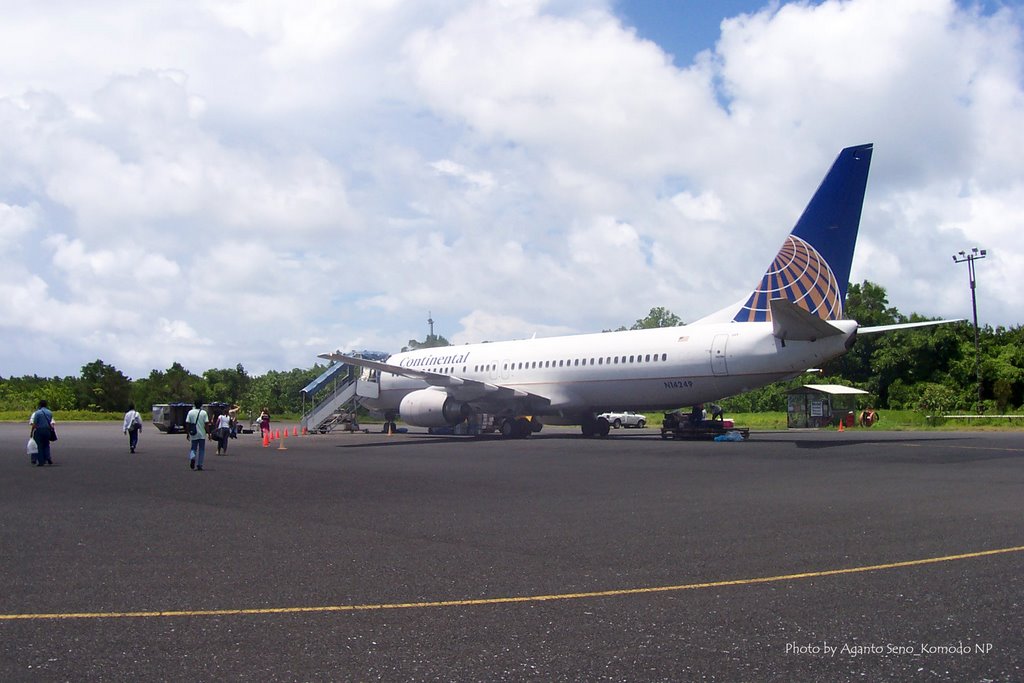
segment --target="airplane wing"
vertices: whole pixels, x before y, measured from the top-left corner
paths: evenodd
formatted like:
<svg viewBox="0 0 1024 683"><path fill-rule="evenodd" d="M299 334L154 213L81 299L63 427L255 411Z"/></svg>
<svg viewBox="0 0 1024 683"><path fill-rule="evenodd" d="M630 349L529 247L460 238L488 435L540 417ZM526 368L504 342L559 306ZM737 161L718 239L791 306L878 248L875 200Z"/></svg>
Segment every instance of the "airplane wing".
<svg viewBox="0 0 1024 683"><path fill-rule="evenodd" d="M870 334L928 326L964 322L966 319L953 319L949 320L941 320L917 322L864 327L858 328L858 334Z"/></svg>
<svg viewBox="0 0 1024 683"><path fill-rule="evenodd" d="M319 354L319 358L341 362L423 381L429 385L445 389L452 396L461 401L515 399L531 399L531 403L550 404L550 398L513 388L472 379L408 368L377 361L336 353Z"/></svg>

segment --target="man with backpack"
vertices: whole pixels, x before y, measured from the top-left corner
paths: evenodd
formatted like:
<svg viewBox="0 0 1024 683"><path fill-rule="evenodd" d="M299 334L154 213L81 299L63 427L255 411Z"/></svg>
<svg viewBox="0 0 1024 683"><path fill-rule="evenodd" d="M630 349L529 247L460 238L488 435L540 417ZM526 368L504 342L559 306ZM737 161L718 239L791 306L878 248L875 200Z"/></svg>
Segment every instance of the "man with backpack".
<svg viewBox="0 0 1024 683"><path fill-rule="evenodd" d="M137 446L139 437L142 427L142 419L140 414L135 409L134 403L129 403L129 410L124 414L123 433L127 434L129 438L129 443L130 453L134 453Z"/></svg>
<svg viewBox="0 0 1024 683"><path fill-rule="evenodd" d="M206 429L209 418L207 413L202 407L202 401L198 398L194 404L194 408L186 415L186 433L190 441L190 452L189 457L190 469L202 471L205 454L205 444L207 436Z"/></svg>

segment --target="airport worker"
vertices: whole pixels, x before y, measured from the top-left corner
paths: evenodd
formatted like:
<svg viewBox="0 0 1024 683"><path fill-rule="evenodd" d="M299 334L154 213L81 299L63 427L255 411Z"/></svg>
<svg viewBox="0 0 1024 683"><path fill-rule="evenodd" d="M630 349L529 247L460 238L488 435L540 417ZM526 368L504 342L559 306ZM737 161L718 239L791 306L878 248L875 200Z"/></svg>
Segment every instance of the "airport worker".
<svg viewBox="0 0 1024 683"><path fill-rule="evenodd" d="M712 420L724 421L724 412L721 406L712 402L711 404L708 404L708 408L710 409L711 415Z"/></svg>
<svg viewBox="0 0 1024 683"><path fill-rule="evenodd" d="M218 444L217 455L226 455L228 445L228 441L231 431L231 418L229 413L223 413L217 417L215 430L214 431L214 436Z"/></svg>
<svg viewBox="0 0 1024 683"><path fill-rule="evenodd" d="M133 401L124 416L123 427L123 433L128 435L129 439L129 443L130 453L135 453L142 427L142 419L140 414L135 409Z"/></svg>
<svg viewBox="0 0 1024 683"><path fill-rule="evenodd" d="M206 427L209 419L206 411L202 407L202 401L198 398L194 404L194 408L186 415L186 434L190 441L189 463L191 469L202 471L205 454L205 444L207 436Z"/></svg>
<svg viewBox="0 0 1024 683"><path fill-rule="evenodd" d="M38 408L30 417L30 436L35 440L38 450L35 460L36 466L52 465L51 448L51 442L56 440L55 424L52 413L48 408L47 400L39 400Z"/></svg>

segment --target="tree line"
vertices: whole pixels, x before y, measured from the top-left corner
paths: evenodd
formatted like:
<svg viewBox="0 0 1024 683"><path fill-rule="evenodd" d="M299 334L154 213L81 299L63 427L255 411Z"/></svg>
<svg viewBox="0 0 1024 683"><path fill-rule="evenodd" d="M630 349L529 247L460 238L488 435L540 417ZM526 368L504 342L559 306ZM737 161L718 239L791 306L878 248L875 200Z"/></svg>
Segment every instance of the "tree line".
<svg viewBox="0 0 1024 683"><path fill-rule="evenodd" d="M826 364L819 376L804 375L787 382L781 382L720 401L729 412L785 411L787 407L786 391L805 384L841 384L869 391L865 401L878 408L919 410L928 414L941 414L955 411L976 412L979 401L973 326L964 322L924 328L860 336L847 354ZM1024 401L1024 328L1016 326L1010 328L985 326L979 330L979 372L981 379L981 411L990 414L1001 414L1019 409ZM885 288L866 280L859 284L851 283L848 288L845 310L846 317L857 321L863 327L935 320L917 314L905 315L889 305ZM679 317L663 307L654 307L645 318L638 319L628 330L682 325Z"/></svg>
<svg viewBox="0 0 1024 683"><path fill-rule="evenodd" d="M175 402L220 401L242 405L242 415L256 413L265 406L272 415L301 413L303 406L301 390L325 370L326 366L315 364L309 369L293 369L289 371L271 371L256 377L249 375L240 363L232 369L210 369L197 376L175 361L167 370L152 370L147 377L132 380L115 367L98 359L84 366L77 377L50 378L31 376L0 378L0 411L31 411L44 398L52 409L123 413L132 402L143 412L154 404Z"/></svg>
<svg viewBox="0 0 1024 683"><path fill-rule="evenodd" d="M723 400L723 406L730 412L786 411L786 390L807 383L843 384L867 390L873 407L888 409L917 409L933 415L953 411L974 411L978 406L973 327L968 322L859 337L850 352L824 366L820 377L803 376ZM317 363L310 368L268 372L253 378L240 363L232 369L210 369L197 376L175 361L167 370L152 370L147 377L132 380L113 366L98 360L83 366L79 377L0 377L0 411L30 411L44 398L53 409L123 412L130 401L143 411L153 404L201 399L241 404L243 416L267 406L271 414L300 413L303 407L301 390L327 368ZM1004 413L1019 409L1024 401L1024 328L1016 326L1009 328L984 326L980 331L981 408L988 413ZM905 315L889 305L885 288L867 281L847 288L846 315L864 327L929 320L917 314ZM664 307L656 307L628 329L676 326L682 324L679 317ZM407 349L449 345L446 338L432 334L424 341L410 340Z"/></svg>
<svg viewBox="0 0 1024 683"><path fill-rule="evenodd" d="M932 415L954 412L974 412L979 409L979 395L973 325L967 322L859 336L847 354L826 364L819 377L804 376L788 382L777 383L723 402L732 412L753 412L786 410L786 390L808 383L831 383L857 387L869 392L868 400L876 408L917 410ZM1002 414L1019 409L1024 401L1024 328L1018 325L1009 328L985 326L979 330L980 410L988 414ZM845 310L846 317L857 320L861 327L934 320L917 314L905 315L889 305L885 289L873 282L849 285Z"/></svg>

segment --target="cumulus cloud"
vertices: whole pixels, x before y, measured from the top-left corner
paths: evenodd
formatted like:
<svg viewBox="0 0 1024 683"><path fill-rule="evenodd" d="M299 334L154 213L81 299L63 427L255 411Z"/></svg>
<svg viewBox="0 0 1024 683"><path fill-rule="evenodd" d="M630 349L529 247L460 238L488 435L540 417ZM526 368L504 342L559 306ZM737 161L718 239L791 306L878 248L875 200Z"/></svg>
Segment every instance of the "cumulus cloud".
<svg viewBox="0 0 1024 683"><path fill-rule="evenodd" d="M98 356L137 376L178 361L197 371L242 363L252 371L310 365L327 348L395 349L425 335L428 310L438 332L458 343L619 327L662 305L691 321L745 294L763 271L841 146L877 143L852 278L877 281L900 311L963 317L970 295L949 254L976 244L991 253L979 273L982 320L1015 325L1024 317L1016 292L1024 251L1017 239L1024 203L1024 127L1022 19L1019 8L989 11L950 0L860 0L765 4L725 20L691 64L678 64L619 17L611 0L304 2L207 0L191 3L12 4L0 31L0 239L8 246L0 256L0 374L71 373Z"/></svg>
<svg viewBox="0 0 1024 683"><path fill-rule="evenodd" d="M17 244L19 239L36 229L38 223L39 209L38 205L24 206L11 205L4 203L0 203L0 240L8 244Z"/></svg>

